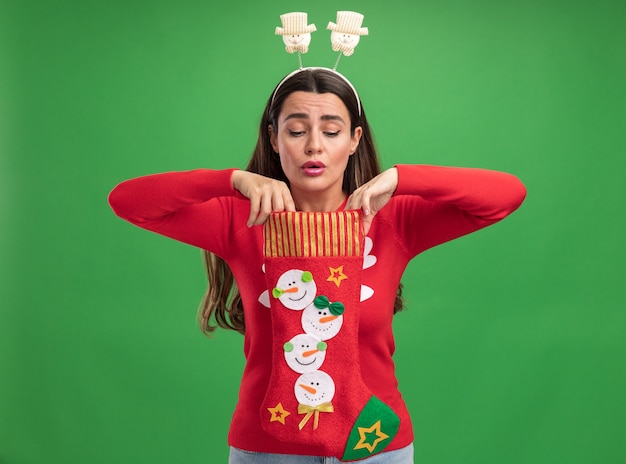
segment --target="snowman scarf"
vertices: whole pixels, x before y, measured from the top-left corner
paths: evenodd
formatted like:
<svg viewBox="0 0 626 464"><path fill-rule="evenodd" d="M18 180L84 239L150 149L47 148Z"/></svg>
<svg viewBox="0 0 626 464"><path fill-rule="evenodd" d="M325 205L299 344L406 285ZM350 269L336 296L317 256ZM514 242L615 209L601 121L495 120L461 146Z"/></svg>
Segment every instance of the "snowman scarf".
<svg viewBox="0 0 626 464"><path fill-rule="evenodd" d="M335 456L345 461L367 458L384 450L392 441L399 427L399 418L387 405L372 395L361 378L358 338L359 311L362 291L361 278L363 266L364 238L359 211L339 211L335 212L292 212L272 213L265 226L264 267L268 289L259 300L270 308L272 323L272 373L260 413L263 429L282 441L322 448L325 455Z"/></svg>

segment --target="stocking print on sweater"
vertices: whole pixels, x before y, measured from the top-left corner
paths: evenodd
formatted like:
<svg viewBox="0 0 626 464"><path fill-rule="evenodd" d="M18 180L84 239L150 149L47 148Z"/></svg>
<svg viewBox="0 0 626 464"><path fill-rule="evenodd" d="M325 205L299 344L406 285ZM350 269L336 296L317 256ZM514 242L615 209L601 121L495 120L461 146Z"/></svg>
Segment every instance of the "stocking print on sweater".
<svg viewBox="0 0 626 464"><path fill-rule="evenodd" d="M285 212L272 214L265 225L265 269L272 323L272 371L269 384L260 413L263 429L283 441L323 447L327 454L345 460L362 459L385 450L399 429L399 418L390 408L371 393L361 378L358 332L365 241L358 211L339 211L335 212Z"/></svg>

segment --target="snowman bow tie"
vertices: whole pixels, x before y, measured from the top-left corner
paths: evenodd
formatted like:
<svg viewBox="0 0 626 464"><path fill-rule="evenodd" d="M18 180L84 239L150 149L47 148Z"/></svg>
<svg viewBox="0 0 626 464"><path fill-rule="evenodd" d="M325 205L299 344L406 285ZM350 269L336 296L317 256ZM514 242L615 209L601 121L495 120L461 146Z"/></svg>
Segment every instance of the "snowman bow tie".
<svg viewBox="0 0 626 464"><path fill-rule="evenodd" d="M339 302L331 302L325 295L320 295L314 299L314 303L315 307L319 309L323 309L328 308L333 315L338 316L342 315L345 309L343 303Z"/></svg>

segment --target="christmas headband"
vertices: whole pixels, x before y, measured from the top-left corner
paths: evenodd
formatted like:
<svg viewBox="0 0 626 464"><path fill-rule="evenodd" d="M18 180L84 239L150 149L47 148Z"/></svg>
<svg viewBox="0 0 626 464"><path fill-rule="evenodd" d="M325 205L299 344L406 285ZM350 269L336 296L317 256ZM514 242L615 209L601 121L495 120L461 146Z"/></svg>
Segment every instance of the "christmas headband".
<svg viewBox="0 0 626 464"><path fill-rule="evenodd" d="M351 88L356 98L359 117L361 113L361 103L356 89L348 79L336 70L342 54L346 56L352 55L360 40L360 35L369 35L368 27L361 27L364 16L359 13L351 11L338 11L336 23L328 22L327 29L332 31L330 37L333 51L339 51L337 59L333 68L317 67L303 67L301 54L307 53L311 40L311 33L317 30L315 24L307 24L307 13L299 12L286 13L280 16L282 27L276 27L275 34L282 36L286 51L290 53L298 53L299 68L283 78L277 86L272 96L272 106L277 92L284 82L296 74L303 71L321 69L331 71L343 79Z"/></svg>

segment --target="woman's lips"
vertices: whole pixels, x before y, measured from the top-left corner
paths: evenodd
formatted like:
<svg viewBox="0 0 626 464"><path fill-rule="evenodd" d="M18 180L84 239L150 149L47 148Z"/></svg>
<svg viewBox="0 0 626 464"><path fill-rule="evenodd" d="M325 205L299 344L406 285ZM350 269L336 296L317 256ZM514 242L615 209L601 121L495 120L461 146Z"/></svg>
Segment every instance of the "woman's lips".
<svg viewBox="0 0 626 464"><path fill-rule="evenodd" d="M318 176L324 173L325 167L324 163L320 162L310 161L302 165L302 169L305 174L309 176Z"/></svg>

